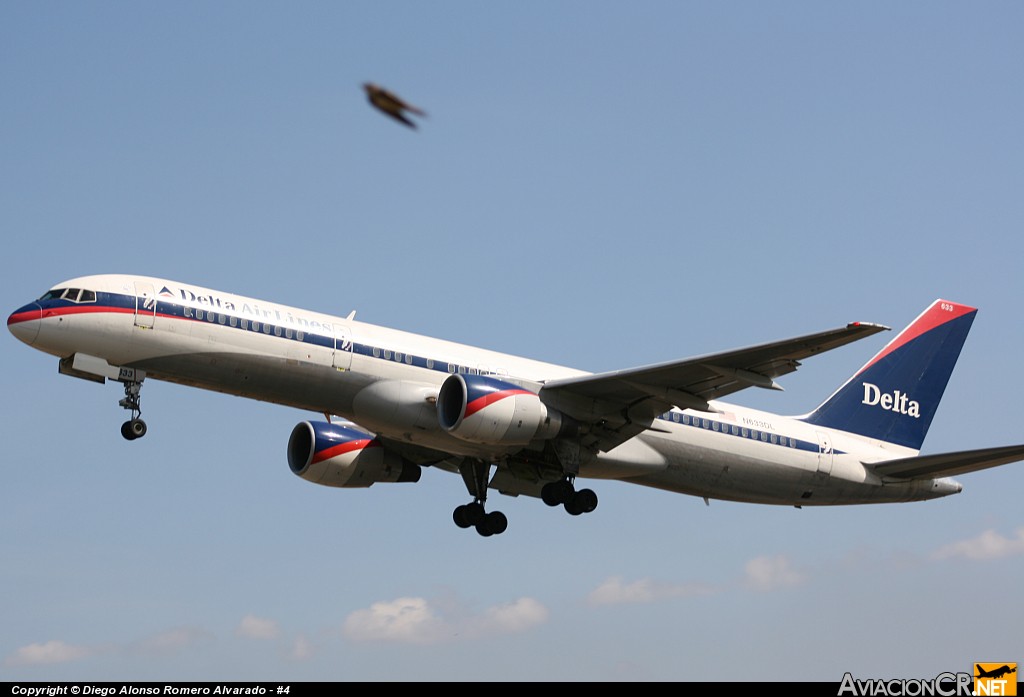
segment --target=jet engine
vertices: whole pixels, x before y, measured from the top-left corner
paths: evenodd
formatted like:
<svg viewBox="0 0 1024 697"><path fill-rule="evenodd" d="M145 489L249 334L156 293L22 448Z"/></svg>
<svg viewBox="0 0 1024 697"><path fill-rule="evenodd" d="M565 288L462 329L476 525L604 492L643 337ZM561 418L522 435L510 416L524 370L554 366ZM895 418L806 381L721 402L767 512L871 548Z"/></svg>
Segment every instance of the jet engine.
<svg viewBox="0 0 1024 697"><path fill-rule="evenodd" d="M417 482L422 469L386 447L370 433L349 426L307 421L298 424L292 431L287 448L287 457L291 471L305 480L330 487L368 487L377 482Z"/></svg>
<svg viewBox="0 0 1024 697"><path fill-rule="evenodd" d="M453 374L445 380L438 395L437 410L439 423L444 430L461 440L486 445L525 445L535 440L553 438L572 428L571 420L557 411L546 406L536 393L512 383L488 376Z"/></svg>

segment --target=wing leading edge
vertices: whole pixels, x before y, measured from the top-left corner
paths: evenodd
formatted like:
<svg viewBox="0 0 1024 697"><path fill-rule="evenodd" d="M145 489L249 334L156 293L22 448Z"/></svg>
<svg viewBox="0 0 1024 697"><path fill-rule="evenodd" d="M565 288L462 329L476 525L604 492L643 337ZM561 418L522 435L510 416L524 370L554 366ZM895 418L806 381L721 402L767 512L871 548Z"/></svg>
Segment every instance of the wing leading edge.
<svg viewBox="0 0 1024 697"><path fill-rule="evenodd" d="M882 325L857 322L840 328L724 352L635 368L547 382L540 391L541 399L547 404L583 422L595 425L592 444L601 450L607 450L650 427L655 417L672 406L713 412L708 402L753 386L772 389L781 389L773 379L797 370L802 359L828 351L888 329Z"/></svg>

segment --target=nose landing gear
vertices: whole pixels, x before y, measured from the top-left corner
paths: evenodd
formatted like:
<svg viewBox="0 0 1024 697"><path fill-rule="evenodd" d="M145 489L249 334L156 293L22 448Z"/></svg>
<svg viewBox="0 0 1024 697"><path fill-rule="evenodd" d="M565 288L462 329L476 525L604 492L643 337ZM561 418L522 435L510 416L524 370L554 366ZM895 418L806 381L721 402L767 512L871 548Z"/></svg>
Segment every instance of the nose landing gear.
<svg viewBox="0 0 1024 697"><path fill-rule="evenodd" d="M121 434L128 441L143 437L147 431L147 425L141 418L140 393L144 377L137 377L133 373L130 378L124 377L120 379L124 384L125 397L118 402L121 407L131 412L131 418L121 425Z"/></svg>

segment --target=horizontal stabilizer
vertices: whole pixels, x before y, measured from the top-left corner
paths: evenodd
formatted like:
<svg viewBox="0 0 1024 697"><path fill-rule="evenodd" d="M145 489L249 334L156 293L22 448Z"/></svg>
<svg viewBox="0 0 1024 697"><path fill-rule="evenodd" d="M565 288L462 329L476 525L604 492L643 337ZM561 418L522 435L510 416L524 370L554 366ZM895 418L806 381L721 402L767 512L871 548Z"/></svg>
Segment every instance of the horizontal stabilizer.
<svg viewBox="0 0 1024 697"><path fill-rule="evenodd" d="M1024 459L1024 444L950 453L905 458L875 463L863 463L880 475L911 479L947 477L976 471L1006 464Z"/></svg>

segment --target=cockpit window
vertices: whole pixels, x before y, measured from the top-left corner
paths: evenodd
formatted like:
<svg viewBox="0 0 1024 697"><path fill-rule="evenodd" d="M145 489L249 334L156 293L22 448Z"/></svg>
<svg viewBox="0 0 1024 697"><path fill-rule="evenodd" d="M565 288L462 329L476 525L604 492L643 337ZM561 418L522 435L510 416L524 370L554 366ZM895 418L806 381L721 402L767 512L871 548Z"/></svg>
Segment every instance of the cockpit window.
<svg viewBox="0 0 1024 697"><path fill-rule="evenodd" d="M60 299L66 293L68 289L62 288L52 289L48 291L42 296L38 299L41 301L56 299Z"/></svg>
<svg viewBox="0 0 1024 697"><path fill-rule="evenodd" d="M62 299L74 302L96 302L96 296L95 291L85 289L71 288L57 288L49 291L39 298L40 301L58 299Z"/></svg>

